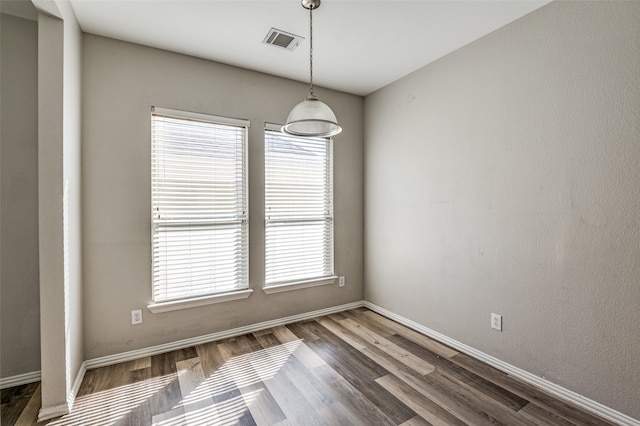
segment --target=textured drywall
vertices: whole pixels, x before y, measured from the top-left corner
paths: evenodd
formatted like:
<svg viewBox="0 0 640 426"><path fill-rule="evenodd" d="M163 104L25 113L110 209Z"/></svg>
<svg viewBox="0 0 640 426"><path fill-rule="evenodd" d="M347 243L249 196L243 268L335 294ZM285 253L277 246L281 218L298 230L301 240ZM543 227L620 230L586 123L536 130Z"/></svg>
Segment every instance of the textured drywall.
<svg viewBox="0 0 640 426"><path fill-rule="evenodd" d="M0 377L8 377L40 370L40 330L38 256L38 181L37 48L37 22L8 15L1 14L1 122L0 152L1 190L1 220L0 241L1 245L0 286L1 315L0 326Z"/></svg>
<svg viewBox="0 0 640 426"><path fill-rule="evenodd" d="M332 107L345 131L334 138L335 258L335 274L345 276L347 285L340 289L337 284L268 295L261 290L264 282L264 122L283 123L291 107L306 97L307 85L255 72L142 46L85 34L83 72L83 209L85 355L87 359L128 351L360 300L363 296L363 181L362 128L363 98L318 88L317 95ZM248 161L249 165L249 193L250 287L255 291L248 299L157 314L153 314L145 308L151 300L150 178L150 106L156 106L250 120ZM130 325L130 310L143 308L143 325Z"/></svg>
<svg viewBox="0 0 640 426"><path fill-rule="evenodd" d="M365 98L365 299L468 345L631 416L640 419L640 99L640 2L554 2ZM489 328L490 312L503 314L504 332L498 332Z"/></svg>

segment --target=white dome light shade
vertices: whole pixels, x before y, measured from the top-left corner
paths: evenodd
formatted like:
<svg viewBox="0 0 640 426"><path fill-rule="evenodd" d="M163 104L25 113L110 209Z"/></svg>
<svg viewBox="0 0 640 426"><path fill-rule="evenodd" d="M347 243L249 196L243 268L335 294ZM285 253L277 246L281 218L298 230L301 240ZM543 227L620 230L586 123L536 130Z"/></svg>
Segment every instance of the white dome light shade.
<svg viewBox="0 0 640 426"><path fill-rule="evenodd" d="M337 124L337 119L330 107L317 99L313 92L313 10L320 6L321 0L301 0L302 6L309 11L310 41L309 45L310 83L309 94L305 100L294 107L289 114L286 123L281 130L284 133L301 137L330 137L340 133L343 129Z"/></svg>
<svg viewBox="0 0 640 426"><path fill-rule="evenodd" d="M296 136L307 137L330 137L338 134L343 130L338 124L335 115L329 106L318 100L314 95L309 95L306 100L298 104L293 108L288 116L286 124L282 128L282 132Z"/></svg>

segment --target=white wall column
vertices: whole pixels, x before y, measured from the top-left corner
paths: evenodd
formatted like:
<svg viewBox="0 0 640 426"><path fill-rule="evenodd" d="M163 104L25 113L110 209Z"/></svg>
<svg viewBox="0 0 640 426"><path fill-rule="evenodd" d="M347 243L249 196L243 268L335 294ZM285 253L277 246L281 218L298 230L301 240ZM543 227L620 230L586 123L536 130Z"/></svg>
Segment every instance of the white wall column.
<svg viewBox="0 0 640 426"><path fill-rule="evenodd" d="M81 95L81 49L82 35L70 3L65 1L32 0L38 11L38 150L40 287L42 400L39 421L69 412L82 377L83 347L81 317L82 313L81 225Z"/></svg>

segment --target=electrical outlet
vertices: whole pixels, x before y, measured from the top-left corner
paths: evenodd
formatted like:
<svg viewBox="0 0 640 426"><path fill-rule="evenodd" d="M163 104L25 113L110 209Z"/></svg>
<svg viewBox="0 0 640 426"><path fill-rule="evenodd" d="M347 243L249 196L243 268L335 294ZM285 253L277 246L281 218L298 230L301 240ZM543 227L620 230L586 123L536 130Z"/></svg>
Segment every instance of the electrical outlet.
<svg viewBox="0 0 640 426"><path fill-rule="evenodd" d="M340 276L339 279L339 287L344 287L345 285L345 278L344 276Z"/></svg>
<svg viewBox="0 0 640 426"><path fill-rule="evenodd" d="M502 315L491 313L491 328L500 331L502 331Z"/></svg>
<svg viewBox="0 0 640 426"><path fill-rule="evenodd" d="M131 313L131 323L132 325L141 324L142 322L142 310L140 309L136 310L132 310Z"/></svg>

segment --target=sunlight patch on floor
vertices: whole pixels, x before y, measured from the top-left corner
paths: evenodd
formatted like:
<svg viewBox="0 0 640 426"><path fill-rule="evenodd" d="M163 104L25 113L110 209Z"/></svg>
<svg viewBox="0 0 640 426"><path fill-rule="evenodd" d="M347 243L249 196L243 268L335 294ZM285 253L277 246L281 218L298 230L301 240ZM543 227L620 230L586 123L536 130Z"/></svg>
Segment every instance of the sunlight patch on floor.
<svg viewBox="0 0 640 426"><path fill-rule="evenodd" d="M291 356L302 344L301 339L231 358L208 377L204 374L199 357L176 362L177 373L154 378L78 397L75 402L71 413L49 423L52 426L93 426L108 424L116 424L123 421L137 409L154 397L163 398L159 393L174 382L178 382L182 399L165 413L153 415L152 424L157 426L208 425L231 425L250 413L252 406L260 397L264 389L264 382L274 377ZM156 408L150 403L149 411Z"/></svg>
<svg viewBox="0 0 640 426"><path fill-rule="evenodd" d="M201 425L214 424L219 425L234 424L251 409L251 405L258 399L263 389L249 388L270 379L277 373L302 342L298 340L242 355L233 357L227 361L209 377L205 377L199 359L195 358L177 363L178 367L178 376L183 397L179 404L172 410L177 416L158 420L155 425L171 426L184 425ZM174 409L182 406L184 413ZM239 394L222 396L234 392Z"/></svg>
<svg viewBox="0 0 640 426"><path fill-rule="evenodd" d="M140 382L117 387L76 398L73 408L71 413L49 423L48 426L73 426L80 425L87 426L111 424L115 423L122 419L136 408L176 379L175 374L153 378Z"/></svg>

